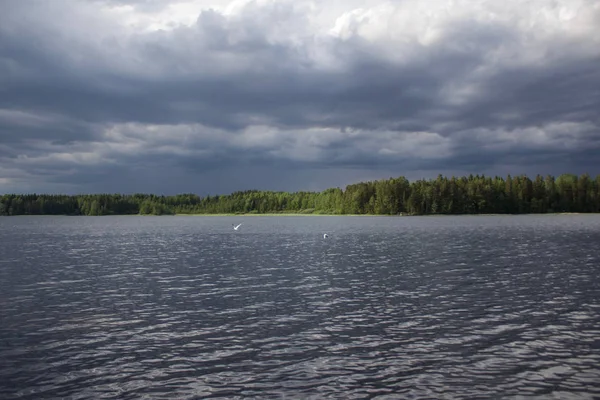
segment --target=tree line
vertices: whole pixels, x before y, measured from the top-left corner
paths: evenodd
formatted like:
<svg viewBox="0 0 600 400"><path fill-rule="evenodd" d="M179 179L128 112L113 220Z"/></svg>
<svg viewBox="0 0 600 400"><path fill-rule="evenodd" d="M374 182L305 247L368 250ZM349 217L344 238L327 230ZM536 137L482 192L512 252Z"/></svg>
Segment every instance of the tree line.
<svg viewBox="0 0 600 400"><path fill-rule="evenodd" d="M588 175L563 174L557 177L537 175L533 180L526 176L488 177L481 175L462 177L446 177L439 175L436 179L409 181L403 177L352 184L343 189L332 188L319 192L280 192L251 190L235 192L231 194L201 197L194 194L181 194L173 196L161 196L145 194L122 195L118 194L71 195L17 194L0 195L0 215L122 215L131 214L154 215L177 214L265 213L365 214L380 215L479 214L493 213L508 214L569 212L600 212L600 174L594 180Z"/></svg>

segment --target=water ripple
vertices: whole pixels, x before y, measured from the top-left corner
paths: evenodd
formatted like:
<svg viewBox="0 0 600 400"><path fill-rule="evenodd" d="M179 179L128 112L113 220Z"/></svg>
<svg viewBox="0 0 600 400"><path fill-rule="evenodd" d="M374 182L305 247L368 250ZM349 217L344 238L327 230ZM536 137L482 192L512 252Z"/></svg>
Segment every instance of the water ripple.
<svg viewBox="0 0 600 400"><path fill-rule="evenodd" d="M554 220L550 217L414 218L253 218L242 231L232 233L229 218L62 218L37 220L16 217L10 230L0 227L0 395L2 399L254 398L424 399L429 398L594 398L600 396L600 285L597 279L600 262L596 249L600 238L600 216ZM327 242L314 232L332 232Z"/></svg>

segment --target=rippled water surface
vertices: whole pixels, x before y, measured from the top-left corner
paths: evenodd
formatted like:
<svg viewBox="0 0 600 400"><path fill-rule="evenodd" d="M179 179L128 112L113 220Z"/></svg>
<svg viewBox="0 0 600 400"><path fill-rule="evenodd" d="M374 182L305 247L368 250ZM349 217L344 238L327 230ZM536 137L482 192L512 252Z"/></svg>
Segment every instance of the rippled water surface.
<svg viewBox="0 0 600 400"><path fill-rule="evenodd" d="M395 217L0 217L0 398L136 399L141 398L177 399L215 397L234 398L532 398L598 398L600 394L600 215L557 215L551 216ZM233 223L244 222L239 231L232 230Z"/></svg>

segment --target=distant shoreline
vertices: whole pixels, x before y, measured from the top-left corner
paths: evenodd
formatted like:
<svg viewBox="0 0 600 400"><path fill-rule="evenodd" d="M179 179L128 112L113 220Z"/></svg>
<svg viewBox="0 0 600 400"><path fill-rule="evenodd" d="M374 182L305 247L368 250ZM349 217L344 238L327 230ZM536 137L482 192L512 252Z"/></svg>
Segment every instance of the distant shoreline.
<svg viewBox="0 0 600 400"><path fill-rule="evenodd" d="M562 212L560 213L530 213L514 214L492 213L470 214L404 214L400 215L396 214L331 214L309 213L265 213L261 214L257 213L197 213L190 214L182 213L156 215L150 214L115 214L93 215L55 214L21 214L10 216L0 215L0 217L102 217L169 217L167 216L176 217L393 217L397 218L412 217L472 217L495 216L550 216L573 215L600 215L600 213L594 212L587 213L573 212Z"/></svg>
<svg viewBox="0 0 600 400"><path fill-rule="evenodd" d="M298 213L265 213L261 214L257 213L198 213L191 214L183 213L157 215L147 214L109 214L93 216L87 215L49 214L22 214L11 216L10 217L17 217L21 216L32 217L46 217L53 216L76 217L108 217L112 216L129 217L190 217L299 217L394 217L445 217L470 216L474 217L489 216L548 216L571 215L600 215L600 213L592 212L588 213L570 212L564 212L560 213L530 213L514 214L492 213L470 214L417 214L413 215L407 214L400 215L384 214L340 214ZM1 214L0 217L9 217Z"/></svg>
<svg viewBox="0 0 600 400"><path fill-rule="evenodd" d="M317 192L302 191L292 192L251 190L233 192L225 195L201 196L191 193L166 196L150 194L81 194L75 195L11 194L0 195L0 215L122 215L129 214L156 215L206 215L283 216L392 215L405 216L428 215L515 215L536 214L575 215L579 213L600 213L600 175L593 179L588 175L563 174L558 177L537 175L533 180L524 175L504 178L473 175L449 178L440 175L435 179L410 181L401 177L352 184L343 189L336 187Z"/></svg>
<svg viewBox="0 0 600 400"><path fill-rule="evenodd" d="M546 216L571 215L600 215L599 213L560 212L562 213L530 213L514 214L492 213L470 214L414 214L416 215L404 214L400 215L396 214L320 214L316 213L312 214L304 213L266 213L262 214L252 213L230 213L208 214L175 214L171 216L213 216L240 217L281 216L333 217L407 217L440 217L463 216L529 216L533 215Z"/></svg>
<svg viewBox="0 0 600 400"><path fill-rule="evenodd" d="M380 215L358 214L330 214L308 213L261 213L263 214L255 213L214 213L216 214L200 213L189 214L181 213L177 213L173 216L220 216L243 217L280 216L297 216L316 217L325 216L323 217L332 216L396 216L394 215Z"/></svg>

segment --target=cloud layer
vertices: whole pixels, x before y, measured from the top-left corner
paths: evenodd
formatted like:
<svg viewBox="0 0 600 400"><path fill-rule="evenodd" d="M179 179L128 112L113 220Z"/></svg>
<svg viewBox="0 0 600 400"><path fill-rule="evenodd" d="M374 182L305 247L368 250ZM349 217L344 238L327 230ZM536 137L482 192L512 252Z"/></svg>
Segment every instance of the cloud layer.
<svg viewBox="0 0 600 400"><path fill-rule="evenodd" d="M240 189L317 190L363 180L403 175L414 178L456 173L600 173L600 4L592 0L474 2L457 0L424 2L400 1L255 1L62 0L6 2L0 17L0 192L90 192L219 193Z"/></svg>

